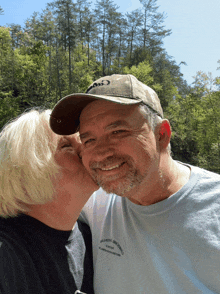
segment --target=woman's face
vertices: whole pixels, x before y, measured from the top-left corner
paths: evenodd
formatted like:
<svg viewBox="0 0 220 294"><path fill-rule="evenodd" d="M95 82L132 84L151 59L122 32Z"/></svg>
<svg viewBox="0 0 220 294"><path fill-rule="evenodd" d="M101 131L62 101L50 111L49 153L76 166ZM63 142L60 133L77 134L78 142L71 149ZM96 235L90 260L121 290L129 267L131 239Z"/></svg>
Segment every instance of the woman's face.
<svg viewBox="0 0 220 294"><path fill-rule="evenodd" d="M81 145L78 133L73 135L65 136L58 136L57 148L54 156L57 163L61 168L61 177L59 177L59 185L63 185L67 186L68 185L73 188L80 188L84 191L85 186L93 192L99 188L94 182L84 167L81 160L79 156Z"/></svg>
<svg viewBox="0 0 220 294"><path fill-rule="evenodd" d="M82 168L81 165L82 165L80 159L78 155L80 150L80 142L78 139L78 134L73 134L75 135L64 136L60 136L58 137L57 148L55 154L55 159L59 166L72 172L76 172L78 168Z"/></svg>

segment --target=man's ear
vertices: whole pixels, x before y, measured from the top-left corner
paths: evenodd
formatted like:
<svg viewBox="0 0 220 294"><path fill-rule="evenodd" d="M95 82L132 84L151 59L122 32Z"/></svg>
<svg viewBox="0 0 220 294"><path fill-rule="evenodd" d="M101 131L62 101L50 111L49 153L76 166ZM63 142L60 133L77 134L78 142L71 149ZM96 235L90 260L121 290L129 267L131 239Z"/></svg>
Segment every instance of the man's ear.
<svg viewBox="0 0 220 294"><path fill-rule="evenodd" d="M168 146L170 142L171 136L171 128L170 124L168 120L164 119L159 125L157 130L158 140L159 145L161 149L166 149Z"/></svg>

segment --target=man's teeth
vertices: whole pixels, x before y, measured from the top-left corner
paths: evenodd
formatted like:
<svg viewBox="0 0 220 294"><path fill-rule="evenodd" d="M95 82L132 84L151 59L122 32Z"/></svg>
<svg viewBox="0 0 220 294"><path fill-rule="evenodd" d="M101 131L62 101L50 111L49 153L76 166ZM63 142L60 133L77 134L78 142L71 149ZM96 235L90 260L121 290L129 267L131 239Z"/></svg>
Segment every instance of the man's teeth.
<svg viewBox="0 0 220 294"><path fill-rule="evenodd" d="M107 168L101 168L101 170L105 171L109 171L113 169L117 168L122 164L120 164Z"/></svg>

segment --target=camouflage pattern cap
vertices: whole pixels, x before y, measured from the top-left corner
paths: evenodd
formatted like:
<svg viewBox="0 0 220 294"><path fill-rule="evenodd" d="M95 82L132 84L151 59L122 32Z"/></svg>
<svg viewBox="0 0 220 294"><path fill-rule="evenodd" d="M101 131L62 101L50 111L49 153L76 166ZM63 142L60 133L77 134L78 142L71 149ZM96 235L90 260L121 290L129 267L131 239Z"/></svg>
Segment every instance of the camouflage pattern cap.
<svg viewBox="0 0 220 294"><path fill-rule="evenodd" d="M85 93L75 93L62 98L55 106L51 114L50 121L51 130L60 135L69 135L75 133L79 126L79 120L82 110L90 103L96 100L105 100L124 105L140 104L142 103L146 105L158 115L163 118L163 111L158 97L155 91L141 82L135 77L129 74L125 75L114 74L114 75L102 77L91 84Z"/></svg>

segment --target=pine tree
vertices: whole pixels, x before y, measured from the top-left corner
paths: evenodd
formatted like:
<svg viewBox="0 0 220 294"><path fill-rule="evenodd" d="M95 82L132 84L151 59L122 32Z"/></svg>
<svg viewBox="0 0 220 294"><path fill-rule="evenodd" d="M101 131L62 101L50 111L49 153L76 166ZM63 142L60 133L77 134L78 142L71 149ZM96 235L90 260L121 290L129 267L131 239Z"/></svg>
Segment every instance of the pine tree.
<svg viewBox="0 0 220 294"><path fill-rule="evenodd" d="M4 11L2 7L0 5L0 15L3 15L4 13Z"/></svg>
<svg viewBox="0 0 220 294"><path fill-rule="evenodd" d="M72 51L74 47L75 49L77 37L76 11L75 5L72 0L57 0L47 5L49 9L50 6L53 10L53 13L56 17L56 24L58 32L60 36L60 43L58 47L63 46L64 50L69 52L68 53L68 78L69 76L68 88L69 92L71 92L72 86L72 72L73 68L72 59Z"/></svg>
<svg viewBox="0 0 220 294"><path fill-rule="evenodd" d="M111 60L112 52L109 52L113 49L114 52L115 48L115 34L117 33L116 26L118 18L120 14L116 11L119 7L115 4L114 4L112 0L101 0L99 1L97 0L96 5L94 12L96 16L99 36L98 37L98 42L97 47L101 47L102 72L103 76L106 74L106 68L109 72L108 66L109 67L112 62Z"/></svg>

